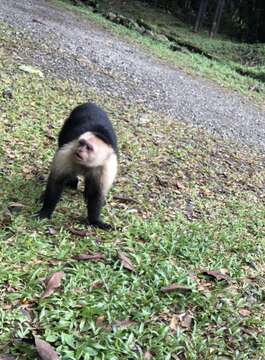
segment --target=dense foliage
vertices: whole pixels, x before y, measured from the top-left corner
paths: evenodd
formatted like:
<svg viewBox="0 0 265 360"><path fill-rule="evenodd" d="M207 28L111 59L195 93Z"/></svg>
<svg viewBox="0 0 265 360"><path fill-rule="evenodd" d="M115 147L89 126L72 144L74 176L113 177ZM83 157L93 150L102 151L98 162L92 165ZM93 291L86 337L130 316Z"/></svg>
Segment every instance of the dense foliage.
<svg viewBox="0 0 265 360"><path fill-rule="evenodd" d="M262 0L226 0L222 18L220 31L244 41L253 42L265 42L265 24L264 20L265 16L265 2ZM144 1L169 10L183 17L183 20L193 23L195 22L201 0L146 0ZM205 25L208 26L212 23L218 0L208 1L208 4L205 21Z"/></svg>

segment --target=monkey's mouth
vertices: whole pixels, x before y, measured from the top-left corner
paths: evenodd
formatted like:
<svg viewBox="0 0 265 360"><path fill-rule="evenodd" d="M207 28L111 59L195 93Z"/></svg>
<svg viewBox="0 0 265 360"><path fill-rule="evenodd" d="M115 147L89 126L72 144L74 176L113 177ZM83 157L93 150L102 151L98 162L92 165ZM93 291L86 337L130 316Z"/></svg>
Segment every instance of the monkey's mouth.
<svg viewBox="0 0 265 360"><path fill-rule="evenodd" d="M82 155L79 154L81 153L76 152L75 154L75 158L79 161L83 161L83 159Z"/></svg>

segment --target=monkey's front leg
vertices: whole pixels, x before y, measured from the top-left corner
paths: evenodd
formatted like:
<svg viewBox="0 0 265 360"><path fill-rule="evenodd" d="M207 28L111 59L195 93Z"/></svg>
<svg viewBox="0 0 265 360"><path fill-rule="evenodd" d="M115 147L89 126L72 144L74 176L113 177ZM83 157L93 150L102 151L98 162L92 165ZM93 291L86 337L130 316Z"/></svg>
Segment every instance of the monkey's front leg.
<svg viewBox="0 0 265 360"><path fill-rule="evenodd" d="M63 189L64 185L64 181L61 179L57 178L51 173L48 179L48 181L46 189L43 198L43 205L41 209L36 215L39 219L47 218L51 218L53 212L57 204L60 199Z"/></svg>
<svg viewBox="0 0 265 360"><path fill-rule="evenodd" d="M105 223L100 220L100 214L105 200L99 185L99 179L98 179L91 177L85 179L85 188L84 195L87 207L87 219L88 225L106 230L108 230L112 228L113 227L109 224Z"/></svg>

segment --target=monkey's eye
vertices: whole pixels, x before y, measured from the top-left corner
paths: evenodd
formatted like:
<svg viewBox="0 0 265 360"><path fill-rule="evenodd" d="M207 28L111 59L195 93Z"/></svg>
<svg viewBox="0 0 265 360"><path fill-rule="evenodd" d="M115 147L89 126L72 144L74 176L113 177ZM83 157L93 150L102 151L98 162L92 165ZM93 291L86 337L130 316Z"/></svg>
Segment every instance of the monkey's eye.
<svg viewBox="0 0 265 360"><path fill-rule="evenodd" d="M86 141L84 139L80 139L79 142L79 146L86 146Z"/></svg>

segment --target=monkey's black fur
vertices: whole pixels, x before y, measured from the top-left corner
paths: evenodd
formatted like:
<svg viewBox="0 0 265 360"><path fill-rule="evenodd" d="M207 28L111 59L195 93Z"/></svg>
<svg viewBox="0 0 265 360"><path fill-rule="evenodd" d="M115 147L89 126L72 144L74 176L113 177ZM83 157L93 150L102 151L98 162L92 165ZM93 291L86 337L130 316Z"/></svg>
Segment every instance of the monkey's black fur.
<svg viewBox="0 0 265 360"><path fill-rule="evenodd" d="M64 145L77 139L83 134L87 132L91 132L111 147L117 156L117 138L112 125L106 113L99 107L92 103L86 103L76 107L65 122L59 134L58 141L58 153ZM85 168L85 187L84 196L87 206L87 220L89 225L106 229L112 227L104 223L100 220L100 213L105 201L102 189L103 170L100 167L98 168ZM51 218L53 212L65 186L76 188L78 181L77 177L78 173L69 173L61 169L60 161L51 172L49 176L47 186L43 198L43 204L42 208L37 215L40 218ZM60 171L56 171L59 166Z"/></svg>
<svg viewBox="0 0 265 360"><path fill-rule="evenodd" d="M76 107L65 122L59 134L58 142L59 148L77 138L84 133L88 131L92 132L100 138L106 143L112 146L112 147L117 154L117 138L115 132L111 123L105 111L103 111L100 107L93 103L86 103Z"/></svg>

